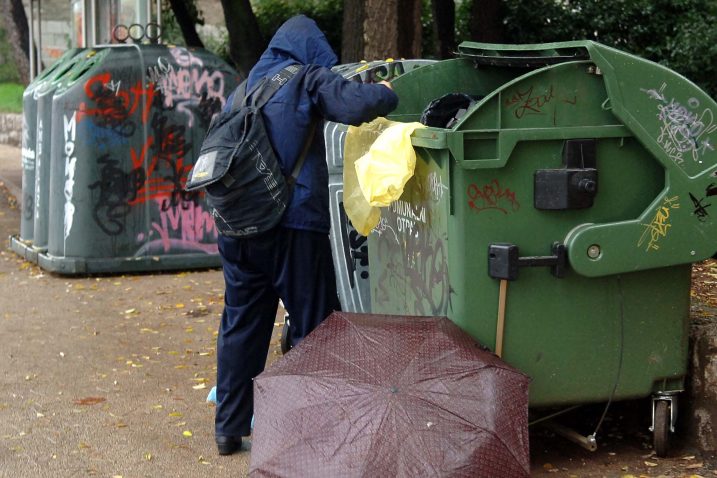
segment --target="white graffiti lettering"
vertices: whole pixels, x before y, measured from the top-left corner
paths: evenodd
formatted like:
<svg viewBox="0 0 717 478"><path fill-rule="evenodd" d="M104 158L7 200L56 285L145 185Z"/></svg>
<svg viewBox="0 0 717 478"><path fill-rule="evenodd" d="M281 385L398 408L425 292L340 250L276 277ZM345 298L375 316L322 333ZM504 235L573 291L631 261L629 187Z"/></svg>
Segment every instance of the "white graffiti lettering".
<svg viewBox="0 0 717 478"><path fill-rule="evenodd" d="M65 241L69 237L73 223L75 207L72 202L75 179L75 171L77 158L74 155L75 150L76 128L76 112L73 112L71 119L64 115L64 136L65 144L64 148L65 162L65 177L64 194L65 198L64 217L64 237Z"/></svg>
<svg viewBox="0 0 717 478"><path fill-rule="evenodd" d="M712 110L707 108L700 111L700 103L698 99L693 97L688 99L686 107L674 98L668 100L665 90L667 86L664 82L659 89L642 89L650 98L658 102L657 108L658 112L657 117L660 122L660 130L657 141L660 146L676 164L682 165L686 159L691 159L697 163L702 163L702 156L708 150L713 151L714 147L710 136L717 128Z"/></svg>

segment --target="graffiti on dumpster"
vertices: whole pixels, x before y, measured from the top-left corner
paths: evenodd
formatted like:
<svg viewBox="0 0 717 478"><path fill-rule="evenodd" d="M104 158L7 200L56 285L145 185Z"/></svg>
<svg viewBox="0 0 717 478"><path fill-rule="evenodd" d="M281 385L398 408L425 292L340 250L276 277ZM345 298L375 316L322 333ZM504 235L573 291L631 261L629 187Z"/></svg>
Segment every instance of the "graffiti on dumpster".
<svg viewBox="0 0 717 478"><path fill-rule="evenodd" d="M157 199L156 202L160 209L159 221L152 221L150 230L146 233L138 233L137 241L144 244L143 249L137 254L163 252L168 252L173 249L194 250L209 253L216 252L216 244L205 242L206 237L216 237L217 231L211 214L195 201L183 201L179 204L167 207L164 199Z"/></svg>
<svg viewBox="0 0 717 478"><path fill-rule="evenodd" d="M157 59L157 64L147 68L147 76L161 94L163 98L165 108L175 109L186 116L188 128L194 127L195 115L192 110L199 105L199 112L206 113L199 116L206 126L212 114L212 110L217 111L221 109L225 102L225 84L224 77L221 71L211 71L206 68L202 59L183 48L174 48L170 50L173 61L161 57Z"/></svg>
<svg viewBox="0 0 717 478"><path fill-rule="evenodd" d="M65 117L66 164L65 169L65 239L69 235L76 212L73 197L76 164L75 149L76 128L81 124L88 148L96 154L88 161L97 171L93 181L86 186L90 196L89 212L98 229L111 238L131 232L139 247L137 254L168 252L175 250L215 253L217 232L212 218L198 193L188 193L182 188L192 165L192 152L199 146L193 143L193 129L204 128L226 102L224 73L206 66L202 59L182 48L169 49L171 56L159 59L146 70L142 79L127 78L125 71L97 73L84 83L84 96L71 118ZM138 214L148 218L138 222L134 217Z"/></svg>
<svg viewBox="0 0 717 478"><path fill-rule="evenodd" d="M686 106L673 98L669 98L665 91L667 87L667 83L663 83L659 89L640 89L657 103L657 116L659 123L659 133L656 140L672 161L679 165L683 165L687 159L701 164L703 155L708 151L715 150L710 136L717 128L712 110L708 108L702 108L698 99L693 97L688 99Z"/></svg>
<svg viewBox="0 0 717 478"><path fill-rule="evenodd" d="M449 189L449 187L443 183L443 179L437 172L433 171L427 175L427 181L431 199L435 202L439 202L443 199L444 195Z"/></svg>
<svg viewBox="0 0 717 478"><path fill-rule="evenodd" d="M717 187L713 182L705 188L704 198L699 198L691 193L689 193L690 198L694 206L693 215L697 217L700 222L705 222L708 218L709 214L707 209L713 204L709 203L705 203L708 197L715 196L717 195Z"/></svg>
<svg viewBox="0 0 717 478"><path fill-rule="evenodd" d="M397 231L400 233L404 232L411 236L418 236L419 226L426 223L426 210L425 206L415 206L408 202L401 200L397 200L390 204L389 208L396 218Z"/></svg>
<svg viewBox="0 0 717 478"><path fill-rule="evenodd" d="M366 83L374 83L382 81L390 81L400 76L406 72L408 68L414 69L422 66L423 62L415 62L410 66L401 61L388 61L374 66L370 63L361 64L355 71L356 74L350 77L351 80Z"/></svg>
<svg viewBox="0 0 717 478"><path fill-rule="evenodd" d="M536 90L534 84L524 89L517 89L513 94L508 96L504 102L505 107L512 110L513 114L517 119L521 119L527 115L541 115L546 113L546 108L553 103L556 98L555 88L552 84L545 90ZM561 102L573 105L577 104L577 96L573 95L572 97L564 97L560 98Z"/></svg>
<svg viewBox="0 0 717 478"><path fill-rule="evenodd" d="M69 236L73 225L74 217L75 207L72 201L75 181L75 171L77 159L74 155L75 151L76 129L76 113L73 113L71 117L63 116L64 134L64 156L65 160L64 175L64 195L65 199L64 212L64 239L66 240Z"/></svg>
<svg viewBox="0 0 717 478"><path fill-rule="evenodd" d="M670 216L672 209L680 209L679 196L673 197L665 197L662 204L658 207L650 223L648 224L642 224L644 231L637 244L638 247L646 246L646 252L648 252L659 249L659 241L666 237L672 225L670 223Z"/></svg>
<svg viewBox="0 0 717 478"><path fill-rule="evenodd" d="M517 212L520 208L520 203L516 198L516 194L508 188L503 188L500 184L498 180L494 179L488 183L480 187L474 183L470 184L467 189L468 205L473 212L478 213L489 210L496 210L506 215L512 212Z"/></svg>
<svg viewBox="0 0 717 478"><path fill-rule="evenodd" d="M388 221L385 217L381 217L378 224L371 232L376 234L380 237L385 234L386 234L390 231L391 232L396 244L400 244L398 236L394 228L390 225Z"/></svg>
<svg viewBox="0 0 717 478"><path fill-rule="evenodd" d="M378 247L378 258L383 267L375 287L377 304L382 305L390 304L397 297L403 297L403 303L408 309L402 312L418 315L446 315L449 308L450 292L447 257L444 241L435 237L429 231L403 242L404 247L397 248L388 241L380 241Z"/></svg>

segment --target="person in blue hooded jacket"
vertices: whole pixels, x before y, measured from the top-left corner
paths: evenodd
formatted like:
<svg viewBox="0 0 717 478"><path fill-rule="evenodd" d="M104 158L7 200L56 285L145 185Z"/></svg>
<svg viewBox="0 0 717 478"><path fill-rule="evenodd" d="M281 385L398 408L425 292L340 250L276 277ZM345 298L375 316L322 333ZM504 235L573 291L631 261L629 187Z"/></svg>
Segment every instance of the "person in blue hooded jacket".
<svg viewBox="0 0 717 478"><path fill-rule="evenodd" d="M243 436L249 435L253 408L252 379L264 370L278 304L280 297L291 318L289 334L290 344L296 345L334 310L340 310L328 233L330 228L328 177L322 126L312 128L312 124L323 119L353 125L357 125L387 114L397 106L399 100L388 83L370 84L349 81L330 70L338 61L324 35L313 20L301 15L289 19L279 28L247 79L247 91L263 78L270 78L289 65L303 65L300 71L278 90L262 110L270 141L279 159L283 175L290 175L311 131L314 135L292 192L293 196L279 225L273 230L246 239L220 235L218 241L225 281L225 304L217 341L217 379L215 437L219 453L226 456L240 449Z"/></svg>

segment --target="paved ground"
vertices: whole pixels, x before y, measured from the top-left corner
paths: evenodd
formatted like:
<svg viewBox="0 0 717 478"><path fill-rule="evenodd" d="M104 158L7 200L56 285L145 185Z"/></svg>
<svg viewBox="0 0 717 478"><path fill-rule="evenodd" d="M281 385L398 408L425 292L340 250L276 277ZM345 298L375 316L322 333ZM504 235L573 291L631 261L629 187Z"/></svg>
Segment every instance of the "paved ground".
<svg viewBox="0 0 717 478"><path fill-rule="evenodd" d="M131 477L218 477L247 475L249 452L229 457L218 457L213 442L213 407L204 402L215 376L215 334L222 305L223 282L220 271L67 278L45 273L10 252L4 239L19 230L19 210L12 193L20 195L19 149L0 146L0 341L0 477L70 477L74 476ZM531 434L532 476L600 477L631 476L717 476L714 456L702 456L678 445L671 459L656 459L651 451L647 429L648 403L640 401L613 406L599 435L600 449L593 454L538 428ZM575 418L593 429L603 408L580 410ZM276 334L268 361L279 358Z"/></svg>

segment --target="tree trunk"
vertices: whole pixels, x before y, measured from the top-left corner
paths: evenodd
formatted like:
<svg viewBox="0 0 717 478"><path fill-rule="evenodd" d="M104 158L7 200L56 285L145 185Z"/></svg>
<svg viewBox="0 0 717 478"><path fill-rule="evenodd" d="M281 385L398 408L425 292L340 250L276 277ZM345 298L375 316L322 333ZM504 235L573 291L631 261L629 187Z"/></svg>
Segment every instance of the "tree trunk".
<svg viewBox="0 0 717 478"><path fill-rule="evenodd" d="M25 85L29 84L30 79L29 56L29 23L21 0L3 0L3 11L8 12L3 18L4 25L8 40L13 53L13 58L17 66L20 80Z"/></svg>
<svg viewBox="0 0 717 478"><path fill-rule="evenodd" d="M504 16L503 10L501 6L502 0L473 0L471 11L470 30L471 40L475 41L491 43L504 43L504 30L502 21Z"/></svg>
<svg viewBox="0 0 717 478"><path fill-rule="evenodd" d="M366 14L363 25L364 57L367 61L389 58L410 58L421 57L421 40L422 36L420 19L421 13L421 0L365 0L365 10Z"/></svg>
<svg viewBox="0 0 717 478"><path fill-rule="evenodd" d="M398 24L398 58L420 58L422 55L422 27L421 20L422 0L398 0L397 20Z"/></svg>
<svg viewBox="0 0 717 478"><path fill-rule="evenodd" d="M266 42L260 32L258 23L249 0L221 0L229 38L229 53L241 75L245 78L259 58L266 46Z"/></svg>
<svg viewBox="0 0 717 478"><path fill-rule="evenodd" d="M341 63L350 63L357 62L364 59L364 51L363 28L365 17L365 0L344 0L344 4L342 30Z"/></svg>
<svg viewBox="0 0 717 478"><path fill-rule="evenodd" d="M195 27L196 20L190 11L187 5L187 0L169 0L173 12L177 22L182 32L187 47L195 47L204 48L203 43L198 34Z"/></svg>
<svg viewBox="0 0 717 478"><path fill-rule="evenodd" d="M432 0L431 4L434 23L433 24L435 40L435 50L439 59L451 58L455 50L455 4L454 0Z"/></svg>

